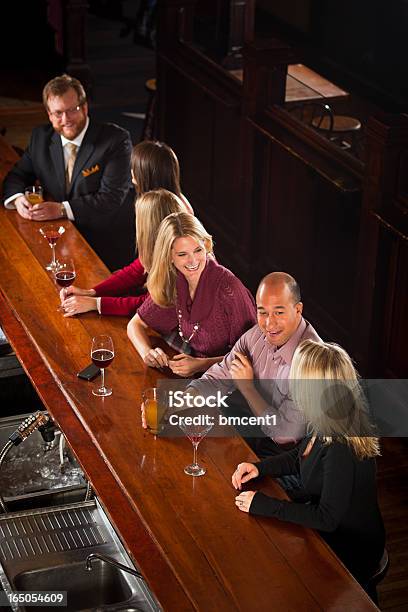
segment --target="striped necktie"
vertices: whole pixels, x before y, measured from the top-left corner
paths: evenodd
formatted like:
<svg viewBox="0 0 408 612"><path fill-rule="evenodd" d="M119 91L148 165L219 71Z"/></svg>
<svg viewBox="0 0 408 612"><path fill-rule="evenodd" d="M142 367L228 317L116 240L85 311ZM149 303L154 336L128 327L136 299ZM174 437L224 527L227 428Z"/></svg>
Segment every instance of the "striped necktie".
<svg viewBox="0 0 408 612"><path fill-rule="evenodd" d="M73 170L77 154L78 146L72 143L67 143L66 146L68 149L69 154L67 162L66 171L66 191L68 192L70 188Z"/></svg>

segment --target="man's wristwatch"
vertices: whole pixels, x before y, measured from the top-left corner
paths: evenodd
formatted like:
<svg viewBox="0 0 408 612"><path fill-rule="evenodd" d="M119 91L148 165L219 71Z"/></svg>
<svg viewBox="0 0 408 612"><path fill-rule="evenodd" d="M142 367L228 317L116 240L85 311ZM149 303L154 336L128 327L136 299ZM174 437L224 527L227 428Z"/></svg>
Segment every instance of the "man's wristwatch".
<svg viewBox="0 0 408 612"><path fill-rule="evenodd" d="M62 218L66 218L67 216L66 210L64 204L61 203L61 212L60 210L61 216Z"/></svg>

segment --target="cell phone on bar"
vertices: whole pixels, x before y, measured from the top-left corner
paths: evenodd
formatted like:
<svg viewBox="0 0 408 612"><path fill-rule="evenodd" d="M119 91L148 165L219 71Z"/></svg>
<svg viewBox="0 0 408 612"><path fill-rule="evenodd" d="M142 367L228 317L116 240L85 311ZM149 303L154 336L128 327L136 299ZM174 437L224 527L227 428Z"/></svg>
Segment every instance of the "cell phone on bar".
<svg viewBox="0 0 408 612"><path fill-rule="evenodd" d="M85 379L83 380L91 381L95 379L101 372L99 368L93 364L91 364L79 372L77 374L78 378Z"/></svg>

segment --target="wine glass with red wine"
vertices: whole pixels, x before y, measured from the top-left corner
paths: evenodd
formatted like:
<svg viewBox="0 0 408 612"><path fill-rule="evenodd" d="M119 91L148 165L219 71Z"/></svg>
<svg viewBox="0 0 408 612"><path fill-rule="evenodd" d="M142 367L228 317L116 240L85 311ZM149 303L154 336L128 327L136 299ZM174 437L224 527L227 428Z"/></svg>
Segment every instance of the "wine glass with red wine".
<svg viewBox="0 0 408 612"><path fill-rule="evenodd" d="M74 261L70 258L60 258L58 262L57 261L57 266L54 272L54 277L57 284L64 289L70 286L74 283L76 276ZM65 291L64 294L65 297Z"/></svg>
<svg viewBox="0 0 408 612"><path fill-rule="evenodd" d="M199 424L192 424L181 417L178 424L182 430L190 440L193 446L193 463L185 467L184 471L187 475L196 476L201 476L206 473L206 469L197 463L197 449L200 442L207 434L213 426L213 422L203 419ZM200 416L204 418L204 415Z"/></svg>
<svg viewBox="0 0 408 612"><path fill-rule="evenodd" d="M74 261L70 258L63 257L65 258L60 258L57 262L57 266L54 272L54 278L56 282L59 286L63 288L63 295L65 300L66 294L66 288L70 286L74 283L76 276ZM60 312L64 312L64 308L61 304L58 309Z"/></svg>
<svg viewBox="0 0 408 612"><path fill-rule="evenodd" d="M47 264L46 269L53 272L57 269L58 263L56 259L55 252L56 243L61 236L65 232L65 228L61 225L55 224L49 224L42 226L39 230L40 234L46 239L52 251L52 258L51 263Z"/></svg>
<svg viewBox="0 0 408 612"><path fill-rule="evenodd" d="M112 338L110 336L102 334L94 337L92 341L91 354L91 359L96 366L100 368L102 376L101 381L101 386L92 389L92 393L95 395L104 397L112 394L112 388L106 387L105 384L105 368L109 366L112 362L114 357L114 350Z"/></svg>

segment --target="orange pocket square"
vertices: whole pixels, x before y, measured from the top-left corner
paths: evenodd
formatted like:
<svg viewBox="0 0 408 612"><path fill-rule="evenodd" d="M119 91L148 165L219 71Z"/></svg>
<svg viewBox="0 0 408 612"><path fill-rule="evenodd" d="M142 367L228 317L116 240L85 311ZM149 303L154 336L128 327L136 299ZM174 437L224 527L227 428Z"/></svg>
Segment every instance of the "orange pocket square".
<svg viewBox="0 0 408 612"><path fill-rule="evenodd" d="M85 177L87 177L94 173L99 172L100 168L98 164L95 165L82 171L82 175Z"/></svg>

